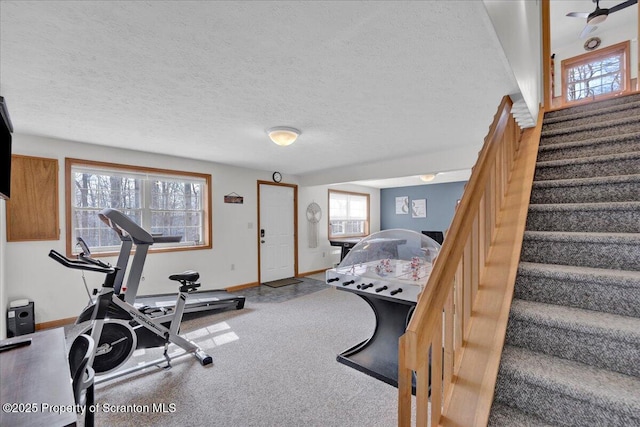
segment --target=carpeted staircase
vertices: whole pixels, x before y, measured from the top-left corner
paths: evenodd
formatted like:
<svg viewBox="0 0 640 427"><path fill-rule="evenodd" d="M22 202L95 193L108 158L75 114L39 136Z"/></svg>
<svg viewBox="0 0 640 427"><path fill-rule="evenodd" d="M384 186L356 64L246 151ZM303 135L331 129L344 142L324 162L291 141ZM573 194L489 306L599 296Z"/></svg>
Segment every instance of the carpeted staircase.
<svg viewBox="0 0 640 427"><path fill-rule="evenodd" d="M640 93L549 113L545 115L521 257L489 425L500 426L640 426Z"/></svg>

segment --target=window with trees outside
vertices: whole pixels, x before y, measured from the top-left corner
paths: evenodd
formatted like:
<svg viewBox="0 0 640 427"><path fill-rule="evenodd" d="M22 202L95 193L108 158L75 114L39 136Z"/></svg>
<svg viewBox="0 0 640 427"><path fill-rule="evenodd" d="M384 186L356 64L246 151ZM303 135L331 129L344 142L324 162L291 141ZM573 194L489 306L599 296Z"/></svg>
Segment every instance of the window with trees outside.
<svg viewBox="0 0 640 427"><path fill-rule="evenodd" d="M624 42L561 61L564 97L564 103L571 103L622 94L630 90L630 74L629 41Z"/></svg>
<svg viewBox="0 0 640 427"><path fill-rule="evenodd" d="M67 215L67 252L70 257L77 252L76 237L82 237L94 254L112 255L118 252L121 243L117 234L99 219L98 214L103 208L113 208L121 211L155 237L163 237L150 247L150 252L211 248L210 175L89 161L66 158Z"/></svg>
<svg viewBox="0 0 640 427"><path fill-rule="evenodd" d="M329 190L329 238L346 237L356 237L367 236L369 233L369 194L347 192L335 190Z"/></svg>

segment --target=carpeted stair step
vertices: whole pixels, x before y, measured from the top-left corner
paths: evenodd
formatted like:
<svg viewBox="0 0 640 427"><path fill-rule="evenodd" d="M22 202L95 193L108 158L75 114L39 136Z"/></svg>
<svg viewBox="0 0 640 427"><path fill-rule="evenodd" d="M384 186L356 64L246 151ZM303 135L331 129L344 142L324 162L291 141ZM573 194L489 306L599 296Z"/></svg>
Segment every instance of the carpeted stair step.
<svg viewBox="0 0 640 427"><path fill-rule="evenodd" d="M640 201L640 174L634 175L624 175L589 178L564 179L540 181L534 181L530 201L533 204L556 203L568 203Z"/></svg>
<svg viewBox="0 0 640 427"><path fill-rule="evenodd" d="M602 155L572 159L567 159L539 162L537 163L534 178L535 181L577 178L587 178L599 176L629 175L636 174L640 174L640 151L637 152Z"/></svg>
<svg viewBox="0 0 640 427"><path fill-rule="evenodd" d="M514 292L514 298L524 300L541 302L610 313L622 316L629 316L640 318L640 271L631 271L561 265L520 262Z"/></svg>
<svg viewBox="0 0 640 427"><path fill-rule="evenodd" d="M640 93L549 112L545 115L521 256L489 424L493 426L640 426Z"/></svg>
<svg viewBox="0 0 640 427"><path fill-rule="evenodd" d="M640 426L640 378L635 377L535 352L526 349L505 345L503 352L496 388L494 401L514 407L523 412L531 414L553 425L582 427L587 426Z"/></svg>
<svg viewBox="0 0 640 427"><path fill-rule="evenodd" d="M640 151L640 132L580 140L546 145L539 148L537 162L584 157Z"/></svg>
<svg viewBox="0 0 640 427"><path fill-rule="evenodd" d="M576 203L552 204L531 204L529 208L526 229L532 231L553 231L586 232L591 231L625 233L640 233L640 202L631 202Z"/></svg>
<svg viewBox="0 0 640 427"><path fill-rule="evenodd" d="M581 113L577 113L553 118L545 118L542 130L549 131L569 127L577 126L598 121L606 121L640 115L640 101L636 101L623 104L615 105L599 109Z"/></svg>
<svg viewBox="0 0 640 427"><path fill-rule="evenodd" d="M514 299L511 308L505 343L512 346L520 347L558 357L633 376L640 377L640 318L629 317L551 304Z"/></svg>
<svg viewBox="0 0 640 427"><path fill-rule="evenodd" d="M605 121L596 121L576 126L566 127L554 130L542 131L541 136L540 145L542 146L550 144L602 137L619 135L629 133L640 132L640 119L635 116L621 118Z"/></svg>
<svg viewBox="0 0 640 427"><path fill-rule="evenodd" d="M525 231L522 247L521 262L528 262L625 270L640 271L640 234L622 233L605 233Z"/></svg>
<svg viewBox="0 0 640 427"><path fill-rule="evenodd" d="M505 404L495 402L492 406L488 423L488 427L553 427L539 418L529 414L527 414Z"/></svg>
<svg viewBox="0 0 640 427"><path fill-rule="evenodd" d="M577 114L587 114L595 110L595 111L609 108L613 106L637 102L635 101L640 101L640 93L630 95L622 96L575 106L569 108L565 108L545 113L545 120L557 119L561 117L571 116Z"/></svg>

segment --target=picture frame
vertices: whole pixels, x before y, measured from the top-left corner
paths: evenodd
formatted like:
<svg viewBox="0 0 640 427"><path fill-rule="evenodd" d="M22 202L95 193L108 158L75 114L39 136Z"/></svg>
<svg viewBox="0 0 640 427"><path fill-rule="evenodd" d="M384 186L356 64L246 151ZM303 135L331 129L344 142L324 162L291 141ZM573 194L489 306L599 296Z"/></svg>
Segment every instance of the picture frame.
<svg viewBox="0 0 640 427"><path fill-rule="evenodd" d="M409 214L409 198L410 197L406 196L395 197L395 213L398 215L402 215Z"/></svg>
<svg viewBox="0 0 640 427"><path fill-rule="evenodd" d="M427 209L426 200L427 199L415 199L411 201L411 208L412 218L426 218L427 216L426 207Z"/></svg>
<svg viewBox="0 0 640 427"><path fill-rule="evenodd" d="M243 196L241 196L234 192L224 196L224 203L237 204L243 204Z"/></svg>

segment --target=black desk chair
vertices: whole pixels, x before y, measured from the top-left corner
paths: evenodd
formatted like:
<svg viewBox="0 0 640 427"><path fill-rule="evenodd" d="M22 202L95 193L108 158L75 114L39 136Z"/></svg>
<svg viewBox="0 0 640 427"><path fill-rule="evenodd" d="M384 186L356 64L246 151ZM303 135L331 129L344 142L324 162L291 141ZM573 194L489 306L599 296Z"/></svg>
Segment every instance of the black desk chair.
<svg viewBox="0 0 640 427"><path fill-rule="evenodd" d="M423 234L429 237L434 240L439 244L442 245L444 238L444 233L440 231L422 231L422 235Z"/></svg>
<svg viewBox="0 0 640 427"><path fill-rule="evenodd" d="M85 334L80 334L74 341L69 351L69 361L74 397L75 401L77 405L85 405L85 427L94 427L94 412L89 410L90 405L94 405L94 370L88 364L90 357L94 351L95 343L92 337Z"/></svg>

